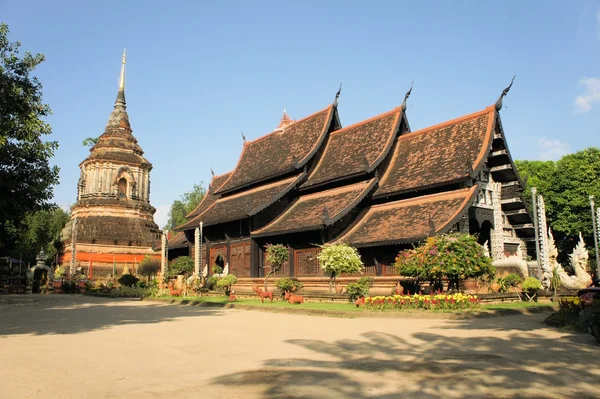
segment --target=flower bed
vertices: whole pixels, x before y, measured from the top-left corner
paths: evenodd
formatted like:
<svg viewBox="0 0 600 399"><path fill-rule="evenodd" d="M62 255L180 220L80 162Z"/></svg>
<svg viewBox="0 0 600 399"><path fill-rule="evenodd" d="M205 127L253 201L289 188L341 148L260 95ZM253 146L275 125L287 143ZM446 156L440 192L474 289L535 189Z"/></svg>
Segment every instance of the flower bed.
<svg viewBox="0 0 600 399"><path fill-rule="evenodd" d="M423 309L432 310L436 309L445 310L476 308L480 306L480 299L475 295L470 295L459 293L454 294L442 294L420 295L421 294L407 295L379 296L365 298L364 304L367 309Z"/></svg>

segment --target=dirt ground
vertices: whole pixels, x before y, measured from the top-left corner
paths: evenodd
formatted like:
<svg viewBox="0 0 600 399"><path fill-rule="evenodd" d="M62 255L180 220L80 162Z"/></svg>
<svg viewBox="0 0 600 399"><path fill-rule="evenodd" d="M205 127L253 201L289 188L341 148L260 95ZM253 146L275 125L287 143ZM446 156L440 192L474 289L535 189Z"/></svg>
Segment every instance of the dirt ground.
<svg viewBox="0 0 600 399"><path fill-rule="evenodd" d="M463 320L380 318L345 319L230 309L221 309L64 295L40 296L0 297L0 398L379 398L481 398L485 397L554 398L583 398L600 397L600 349L591 336L546 328L541 323L548 313Z"/></svg>

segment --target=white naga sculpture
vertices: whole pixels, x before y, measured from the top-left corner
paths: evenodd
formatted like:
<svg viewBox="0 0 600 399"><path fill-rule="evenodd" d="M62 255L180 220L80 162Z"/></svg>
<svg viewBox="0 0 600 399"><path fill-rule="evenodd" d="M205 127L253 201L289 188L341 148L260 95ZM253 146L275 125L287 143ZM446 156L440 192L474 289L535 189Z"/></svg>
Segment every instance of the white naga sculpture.
<svg viewBox="0 0 600 399"><path fill-rule="evenodd" d="M542 264L544 280L544 284L548 289L551 281L547 278L551 278L554 270L558 273L562 287L572 290L582 289L591 285L592 281L591 277L585 270L589 256L581 232L579 235L579 241L577 245L570 256L570 263L576 275L569 275L557 261L558 251L555 245L554 239L551 230L548 230L547 245L548 265Z"/></svg>
<svg viewBox="0 0 600 399"><path fill-rule="evenodd" d="M524 279L529 276L528 270L527 263L523 258L523 254L519 245L515 254L508 256L504 256L500 259L495 260L491 263L498 269L506 268L510 272L513 272L510 270L518 270Z"/></svg>

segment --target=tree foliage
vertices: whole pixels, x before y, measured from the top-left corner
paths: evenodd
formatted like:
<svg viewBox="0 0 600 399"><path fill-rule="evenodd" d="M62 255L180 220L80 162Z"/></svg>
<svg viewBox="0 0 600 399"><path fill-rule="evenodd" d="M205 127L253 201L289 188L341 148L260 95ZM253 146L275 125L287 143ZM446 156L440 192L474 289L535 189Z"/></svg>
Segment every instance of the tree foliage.
<svg viewBox="0 0 600 399"><path fill-rule="evenodd" d="M364 267L357 249L346 244L341 243L339 244L330 244L320 245L321 251L317 256L320 266L326 273L330 275L330 291L332 291L332 284L334 279L341 274L349 274L362 273Z"/></svg>
<svg viewBox="0 0 600 399"><path fill-rule="evenodd" d="M265 247L266 248L267 260L271 267L271 269L265 278L264 283L264 291L267 292L267 283L271 275L281 270L285 262L289 261L289 249L287 246L280 244L273 245L268 243Z"/></svg>
<svg viewBox="0 0 600 399"><path fill-rule="evenodd" d="M441 288L442 278L448 278L452 287L459 288L461 279L474 278L486 275L493 275L495 271L490 258L485 255L483 246L477 243L476 237L466 234L453 234L430 237L421 245L413 249L401 251L396 258L395 264L396 272L402 276L413 277L420 281L428 281L431 288Z"/></svg>
<svg viewBox="0 0 600 399"><path fill-rule="evenodd" d="M58 181L58 166L50 166L49 161L58 147L57 141L43 141L42 137L51 134L51 127L43 119L51 114L50 107L42 102L42 86L36 77L30 76L34 69L45 60L42 54L33 55L27 51L21 57L19 53L20 42L9 42L8 37L9 30L7 24L0 24L0 210L0 252L13 250L17 242L25 215L43 208L49 209L48 201L53 197L53 187Z"/></svg>
<svg viewBox="0 0 600 399"><path fill-rule="evenodd" d="M152 276L157 274L160 270L161 265L159 260L154 257L149 257L151 256L146 255L140 263L138 271L140 275L147 276L149 281L152 277Z"/></svg>
<svg viewBox="0 0 600 399"><path fill-rule="evenodd" d="M168 277L171 278L180 275L188 274L189 275L194 272L194 260L187 256L180 256L169 266L169 270L167 272Z"/></svg>
<svg viewBox="0 0 600 399"><path fill-rule="evenodd" d="M43 209L33 212L27 213L24 217L21 224L21 228L17 233L17 242L12 253L14 257L22 256L22 259L33 264L38 253L43 248L47 256L47 263L52 264L62 244L60 238L62 229L69 220L70 215L62 209L57 207L48 210Z"/></svg>
<svg viewBox="0 0 600 399"><path fill-rule="evenodd" d="M566 155L557 161L515 161L520 176L528 179L523 196L527 203L531 205L531 187L536 187L538 191L544 198L547 213L548 225L552 228L558 249L560 253L559 260L563 261L576 245L579 232L583 234L588 249L594 254L593 233L589 195L595 195L597 204L600 204L600 148L592 147L570 154ZM589 258L594 260L594 255Z"/></svg>
<svg viewBox="0 0 600 399"><path fill-rule="evenodd" d="M82 146L87 147L92 147L98 142L99 138L100 137L93 138L95 137L88 137L82 141Z"/></svg>
<svg viewBox="0 0 600 399"><path fill-rule="evenodd" d="M162 229L171 229L186 222L186 216L198 206L206 194L206 190L202 185L202 181L200 185L194 184L192 190L183 194L179 200L175 200L172 204L169 211L167 225Z"/></svg>

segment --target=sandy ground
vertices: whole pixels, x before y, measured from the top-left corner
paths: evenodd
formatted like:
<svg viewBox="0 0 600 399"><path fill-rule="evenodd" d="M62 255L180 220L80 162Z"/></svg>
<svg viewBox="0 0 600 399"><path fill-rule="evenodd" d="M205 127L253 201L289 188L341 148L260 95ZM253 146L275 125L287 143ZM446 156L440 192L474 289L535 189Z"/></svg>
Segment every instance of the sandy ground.
<svg viewBox="0 0 600 399"><path fill-rule="evenodd" d="M600 397L600 349L591 336L545 328L541 323L547 314L496 317L470 320L371 318L348 319L163 304L135 301L59 295L19 297L27 300L11 304L6 296L0 297L0 398L376 398L482 398L486 397L573 398Z"/></svg>

